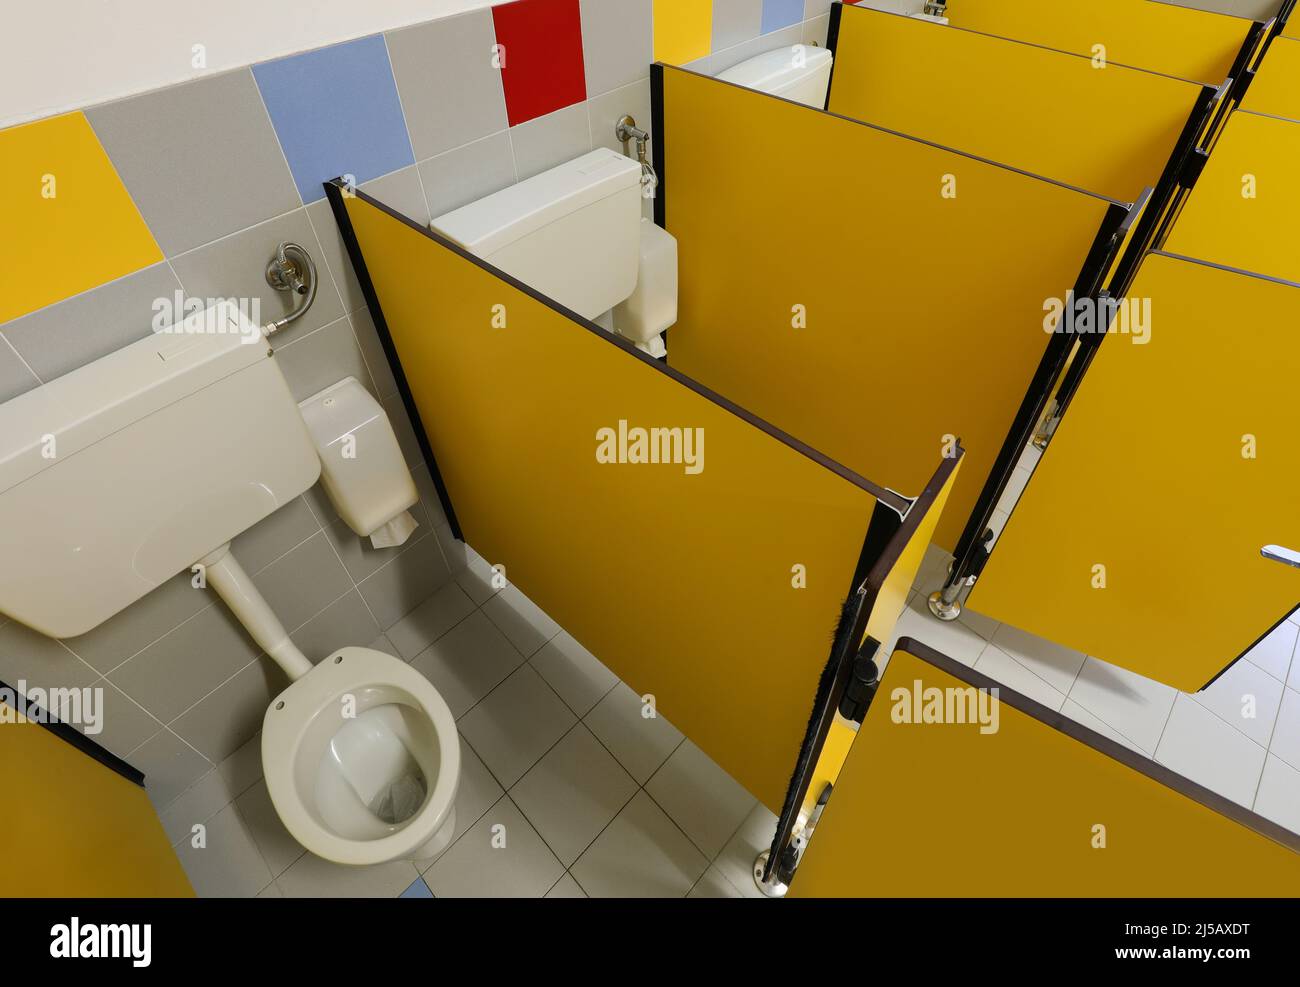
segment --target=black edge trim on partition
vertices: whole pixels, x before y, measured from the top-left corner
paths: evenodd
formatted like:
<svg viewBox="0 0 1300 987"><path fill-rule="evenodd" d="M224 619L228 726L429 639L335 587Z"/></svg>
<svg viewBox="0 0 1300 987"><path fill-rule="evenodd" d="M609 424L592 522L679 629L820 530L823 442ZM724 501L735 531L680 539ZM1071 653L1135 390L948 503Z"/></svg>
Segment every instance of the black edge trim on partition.
<svg viewBox="0 0 1300 987"><path fill-rule="evenodd" d="M837 54L843 7L843 3L837 0L831 5L826 45L826 49L831 53L832 58L830 75L827 82L826 95L821 109L828 112L835 79L836 63L838 59Z"/></svg>
<svg viewBox="0 0 1300 987"><path fill-rule="evenodd" d="M21 704L17 704L16 712L24 714L26 710L34 707L40 710L39 717L28 717L29 721L45 728L57 737L137 786L145 788L145 775L126 761L106 749L89 737L58 719L44 707L27 700L26 695L0 680L0 691L15 697L22 697Z"/></svg>
<svg viewBox="0 0 1300 987"><path fill-rule="evenodd" d="M848 683L852 668L880 593L892 571L966 452L959 444L954 455L944 460L921 494L916 499L901 520L879 504L873 514L856 568L852 585L834 633L830 655L819 680L809 721L787 791L762 880L769 880L789 842L800 810L806 798L813 774Z"/></svg>
<svg viewBox="0 0 1300 987"><path fill-rule="evenodd" d="M1191 187L1180 185L1184 178L1192 177L1187 170L1187 162L1199 149L1200 135L1215 136L1220 128L1214 126L1216 118L1216 104L1228 109L1225 91L1220 88L1206 86L1203 90L1179 137L1174 156L1169 162L1174 174L1167 182L1168 170L1156 187L1155 209L1150 219L1144 216L1135 241L1144 251L1157 248L1162 244L1181 208L1182 203Z"/></svg>
<svg viewBox="0 0 1300 987"><path fill-rule="evenodd" d="M1254 21L1240 50L1232 65L1228 81L1228 101L1238 104L1249 88L1255 74L1251 71L1253 57L1260 44L1261 36L1269 29L1269 22Z"/></svg>
<svg viewBox="0 0 1300 987"><path fill-rule="evenodd" d="M414 398L399 358L346 208L344 195L354 195L397 216L398 214L389 210L359 190L346 191L348 187L340 177L324 183L325 190L391 370L393 374L404 406L413 426L419 446L427 464L443 510L453 535L458 540L464 542L464 536L447 488L440 471ZM398 217L417 229L418 225L404 217Z"/></svg>
<svg viewBox="0 0 1300 987"><path fill-rule="evenodd" d="M631 342L604 329L482 259L442 235L379 201L360 189L347 193L366 203L567 319L582 329L684 387L886 504L900 515L906 512L911 503L908 498L876 484L750 412L692 378L644 353ZM377 298L343 201L345 184L337 178L325 184L369 306L405 402L410 393ZM437 473L425 429L410 403L412 422L435 477Z"/></svg>
<svg viewBox="0 0 1300 987"><path fill-rule="evenodd" d="M1062 374L1076 338L1072 333L1054 332L1049 340L1010 428L954 551L955 562L944 586L950 586L968 577L982 543L983 535L1014 470L1046 407L1053 387ZM1108 209L1086 257L1073 290L1073 299L1095 298L1121 242L1120 229L1135 207L1112 205Z"/></svg>
<svg viewBox="0 0 1300 987"><path fill-rule="evenodd" d="M653 207L655 224L666 230L666 177L665 156L664 85L663 64L656 62L650 66L652 121L652 162L658 179Z"/></svg>
<svg viewBox="0 0 1300 987"><path fill-rule="evenodd" d="M905 652L977 689L997 689L999 701L1168 788L1290 850L1300 853L1300 836L1117 742L965 665L910 637L898 640L895 650Z"/></svg>

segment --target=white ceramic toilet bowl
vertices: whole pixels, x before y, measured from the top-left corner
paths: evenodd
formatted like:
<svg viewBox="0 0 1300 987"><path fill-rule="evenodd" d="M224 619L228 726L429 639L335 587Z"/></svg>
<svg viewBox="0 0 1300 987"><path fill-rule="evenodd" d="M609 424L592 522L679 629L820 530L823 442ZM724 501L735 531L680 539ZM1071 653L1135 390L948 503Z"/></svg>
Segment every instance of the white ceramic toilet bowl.
<svg viewBox="0 0 1300 987"><path fill-rule="evenodd" d="M397 658L371 649L344 648L315 666L273 700L264 717L262 751L265 779L273 805L290 834L309 851L335 863L361 865L434 854L449 841L454 825L454 802L460 774L459 741L454 719L444 700L426 678Z"/></svg>

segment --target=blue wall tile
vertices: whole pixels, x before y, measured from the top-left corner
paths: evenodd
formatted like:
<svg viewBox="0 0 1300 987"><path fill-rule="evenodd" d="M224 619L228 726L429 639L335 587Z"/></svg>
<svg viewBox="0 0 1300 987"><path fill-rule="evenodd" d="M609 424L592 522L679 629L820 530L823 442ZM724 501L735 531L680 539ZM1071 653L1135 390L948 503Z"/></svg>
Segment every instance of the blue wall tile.
<svg viewBox="0 0 1300 987"><path fill-rule="evenodd" d="M798 23L803 20L804 6L804 0L763 0L761 31L765 34Z"/></svg>
<svg viewBox="0 0 1300 987"><path fill-rule="evenodd" d="M322 182L344 174L354 175L358 184L415 163L383 36L374 36L257 65L252 68L304 204L323 198Z"/></svg>

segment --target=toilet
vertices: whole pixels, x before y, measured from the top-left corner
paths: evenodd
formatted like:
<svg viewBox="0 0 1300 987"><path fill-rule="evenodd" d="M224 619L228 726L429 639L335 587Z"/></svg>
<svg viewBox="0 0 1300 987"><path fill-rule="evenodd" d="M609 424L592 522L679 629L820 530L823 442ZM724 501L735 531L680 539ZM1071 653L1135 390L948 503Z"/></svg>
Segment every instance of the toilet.
<svg viewBox="0 0 1300 987"><path fill-rule="evenodd" d="M409 511L419 498L387 417L373 395L350 377L296 404L268 343L233 301L223 302L0 405L0 613L53 638L70 638L89 631L178 574L190 570L194 584L218 595L290 681L264 713L262 765L270 798L287 830L309 851L335 863L359 865L435 854L452 839L460 768L459 738L450 709L431 683L407 664L380 651L345 645L314 665L289 637L268 603L228 549L231 540L312 487L318 479L342 520L379 548L402 544L417 527Z"/></svg>
<svg viewBox="0 0 1300 987"><path fill-rule="evenodd" d="M783 47L748 59L718 74L718 79L821 109L825 107L833 61L833 53L823 48L802 45L795 47Z"/></svg>

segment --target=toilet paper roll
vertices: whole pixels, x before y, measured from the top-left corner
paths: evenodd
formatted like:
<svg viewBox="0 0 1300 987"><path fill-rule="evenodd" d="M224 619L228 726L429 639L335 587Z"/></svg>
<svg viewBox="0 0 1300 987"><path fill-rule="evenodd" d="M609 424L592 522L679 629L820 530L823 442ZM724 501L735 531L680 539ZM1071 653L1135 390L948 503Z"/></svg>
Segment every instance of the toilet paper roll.
<svg viewBox="0 0 1300 987"><path fill-rule="evenodd" d="M371 533L370 540L373 547L378 548L387 548L400 546L406 542L417 527L419 522L408 511L404 511Z"/></svg>

